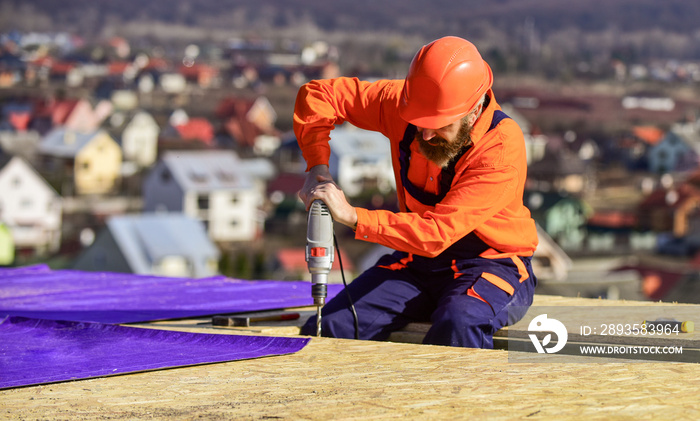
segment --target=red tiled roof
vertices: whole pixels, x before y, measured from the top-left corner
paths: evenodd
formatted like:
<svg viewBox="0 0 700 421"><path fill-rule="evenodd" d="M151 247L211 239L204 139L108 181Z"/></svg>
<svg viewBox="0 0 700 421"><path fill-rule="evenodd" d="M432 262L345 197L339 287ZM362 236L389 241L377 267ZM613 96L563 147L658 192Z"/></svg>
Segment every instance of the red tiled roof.
<svg viewBox="0 0 700 421"><path fill-rule="evenodd" d="M51 64L51 73L55 75L64 75L66 74L75 67L75 64L71 63L59 62L55 62Z"/></svg>
<svg viewBox="0 0 700 421"><path fill-rule="evenodd" d="M258 135L262 134L262 130L247 118L247 113L251 108L255 101L242 98L225 98L217 105L216 112L217 117L223 120L223 128L238 144L245 146L253 146Z"/></svg>
<svg viewBox="0 0 700 421"><path fill-rule="evenodd" d="M606 212L604 211L597 211L587 220L588 224L601 227L618 228L635 226L637 222L637 216L633 213L629 212L613 211Z"/></svg>
<svg viewBox="0 0 700 421"><path fill-rule="evenodd" d="M112 62L108 64L108 73L111 75L120 75L124 73L130 64L129 62L125 62L120 61L116 62Z"/></svg>
<svg viewBox="0 0 700 421"><path fill-rule="evenodd" d="M77 105L80 100L74 99L65 100L57 101L50 107L50 112L52 117L52 121L54 125L60 125L64 124Z"/></svg>
<svg viewBox="0 0 700 421"><path fill-rule="evenodd" d="M185 124L174 126L183 140L198 140L210 146L213 144L214 134L214 129L211 123L206 118L190 118L188 122Z"/></svg>
<svg viewBox="0 0 700 421"><path fill-rule="evenodd" d="M633 130L634 135L645 142L651 145L657 144L665 135L664 131L656 127L650 126L635 126Z"/></svg>
<svg viewBox="0 0 700 421"><path fill-rule="evenodd" d="M674 189L669 190L661 188L650 193L639 205L640 208L658 207L671 208L676 208L685 202L688 198L695 197L700 197L700 190L687 183L684 183ZM668 196L671 191L675 191L677 195L676 200L672 203L668 203Z"/></svg>
<svg viewBox="0 0 700 421"><path fill-rule="evenodd" d="M216 110L216 116L221 119L235 116L240 117L244 117L245 115L254 103L254 100L239 98L224 98L218 103Z"/></svg>
<svg viewBox="0 0 700 421"><path fill-rule="evenodd" d="M157 69L167 69L168 67L168 63L165 59L161 58L157 58L151 57L148 62L144 69L146 70Z"/></svg>
<svg viewBox="0 0 700 421"><path fill-rule="evenodd" d="M22 112L10 112L9 119L10 124L12 125L15 130L20 131L25 131L28 127L29 123L31 119L31 113L27 111Z"/></svg>
<svg viewBox="0 0 700 421"><path fill-rule="evenodd" d="M218 69L208 65L204 64L194 64L190 66L183 65L179 67L179 73L188 78L197 78L201 74L205 74L214 75L218 74Z"/></svg>

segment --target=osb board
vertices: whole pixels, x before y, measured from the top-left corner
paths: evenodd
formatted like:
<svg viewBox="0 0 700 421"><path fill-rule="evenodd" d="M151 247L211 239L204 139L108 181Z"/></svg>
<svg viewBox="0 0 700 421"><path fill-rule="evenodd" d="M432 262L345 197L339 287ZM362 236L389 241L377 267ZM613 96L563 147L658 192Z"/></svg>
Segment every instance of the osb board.
<svg viewBox="0 0 700 421"><path fill-rule="evenodd" d="M683 304L668 302L647 301L615 300L574 297L570 297L547 295L535 294L534 296L533 305L548 306L554 306L558 305L563 306L575 306L579 305L592 306L662 306L675 305L686 306L689 304Z"/></svg>
<svg viewBox="0 0 700 421"><path fill-rule="evenodd" d="M700 389L700 365L668 363L566 363L520 364L508 363L506 352L395 343L313 338L305 348L295 354L251 360L183 368L0 391L0 419L69 419L73 420L112 419L234 419L238 420L281 419L299 420L376 419L495 419L700 419L700 404L694 392Z"/></svg>
<svg viewBox="0 0 700 421"><path fill-rule="evenodd" d="M540 314L544 310L554 307L566 307L566 311L556 313L555 317L567 327L570 339L594 343L619 344L649 346L653 345L672 346L682 346L700 350L700 320L699 305L672 303L578 298L554 296L535 295L533 304L527 316ZM609 335L601 336L601 325L613 325L617 328L622 327L625 332L627 325L640 324L645 320L656 320L659 315L683 321L692 320L698 328L693 332L665 335L637 334ZM412 323L400 331L392 333L390 340L398 342L419 343L431 325L427 323ZM528 338L528 321L533 317L527 317L517 323L498 331L494 336L505 338ZM579 334L582 325L597 329L596 334L583 337Z"/></svg>

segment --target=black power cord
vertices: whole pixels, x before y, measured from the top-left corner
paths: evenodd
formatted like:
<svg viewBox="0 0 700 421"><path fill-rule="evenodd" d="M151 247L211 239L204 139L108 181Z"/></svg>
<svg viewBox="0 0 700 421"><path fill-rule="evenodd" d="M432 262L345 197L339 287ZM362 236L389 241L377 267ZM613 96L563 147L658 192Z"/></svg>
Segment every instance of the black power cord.
<svg viewBox="0 0 700 421"><path fill-rule="evenodd" d="M349 302L350 309L353 315L354 323L355 335L355 339L359 339L359 323L357 314L350 294L347 285L345 277L344 272L340 250L338 244L337 236L333 233L334 241L339 263L343 285Z"/></svg>

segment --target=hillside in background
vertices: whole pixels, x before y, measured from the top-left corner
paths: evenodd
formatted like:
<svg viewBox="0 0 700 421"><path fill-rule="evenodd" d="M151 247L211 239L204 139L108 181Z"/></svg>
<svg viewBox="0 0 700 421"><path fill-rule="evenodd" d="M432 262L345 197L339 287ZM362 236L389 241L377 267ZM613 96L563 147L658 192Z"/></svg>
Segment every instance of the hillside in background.
<svg viewBox="0 0 700 421"><path fill-rule="evenodd" d="M0 6L0 30L68 31L84 36L95 37L105 35L202 38L215 39L237 35L280 36L305 40L331 34L352 35L355 39L379 42L407 43L406 48L412 51L417 43L447 34L464 36L482 44L486 48L503 48L515 45L536 51L544 45L548 50L573 52L572 47L585 54L595 54L600 49L637 57L666 56L678 58L700 58L699 36L700 2L681 0L497 0L489 2L470 0L456 2L449 0L418 1L414 0L338 0L325 2L316 0L258 0L254 2L227 0L119 0L65 0L58 2L50 0L4 0ZM195 28L206 30L196 33Z"/></svg>
<svg viewBox="0 0 700 421"><path fill-rule="evenodd" d="M584 32L600 31L613 26L624 32L644 31L658 29L688 34L697 31L700 18L700 3L684 0L529 0L497 0L489 2L470 0L456 2L449 0L418 1L414 0L385 0L381 1L359 0L339 0L324 2L316 0L258 0L254 2L229 0L121 0L117 2L110 0L4 0L2 6L3 16L0 29L5 30L13 24L29 25L32 20L38 25L56 28L89 27L97 28L105 24L141 20L229 29L235 26L245 29L258 29L292 26L311 21L325 31L414 31L428 35L434 32L453 30L464 26L479 25L483 20L499 28L515 27L527 19L535 20L545 34L574 26ZM26 14L20 19L6 13L12 10ZM36 20L25 15L30 12L36 16Z"/></svg>

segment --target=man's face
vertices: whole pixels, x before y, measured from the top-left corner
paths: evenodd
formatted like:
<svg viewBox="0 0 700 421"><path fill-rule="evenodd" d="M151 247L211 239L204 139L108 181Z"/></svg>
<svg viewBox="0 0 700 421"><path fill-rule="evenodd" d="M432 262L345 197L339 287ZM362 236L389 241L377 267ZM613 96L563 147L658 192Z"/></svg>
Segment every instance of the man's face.
<svg viewBox="0 0 700 421"><path fill-rule="evenodd" d="M474 125L469 122L474 119L471 114L447 126L437 129L430 129L418 128L414 139L418 142L422 153L431 161L442 168L446 167L460 152L465 147L471 144L471 133Z"/></svg>

